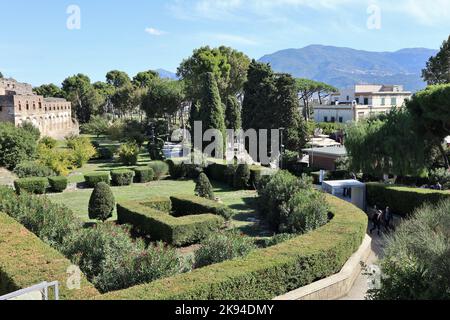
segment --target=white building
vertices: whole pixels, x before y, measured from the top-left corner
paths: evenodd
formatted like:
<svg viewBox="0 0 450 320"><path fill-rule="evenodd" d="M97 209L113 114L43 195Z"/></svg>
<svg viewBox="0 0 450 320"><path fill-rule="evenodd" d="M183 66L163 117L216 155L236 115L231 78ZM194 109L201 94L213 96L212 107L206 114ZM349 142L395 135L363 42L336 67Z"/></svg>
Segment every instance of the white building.
<svg viewBox="0 0 450 320"><path fill-rule="evenodd" d="M402 107L407 99L411 99L412 93L404 90L402 85L355 85L354 88L342 90L340 93L332 94L325 104L314 106L314 117L316 122L334 122L345 123L351 121L355 121L375 115L384 114L388 113L395 107Z"/></svg>

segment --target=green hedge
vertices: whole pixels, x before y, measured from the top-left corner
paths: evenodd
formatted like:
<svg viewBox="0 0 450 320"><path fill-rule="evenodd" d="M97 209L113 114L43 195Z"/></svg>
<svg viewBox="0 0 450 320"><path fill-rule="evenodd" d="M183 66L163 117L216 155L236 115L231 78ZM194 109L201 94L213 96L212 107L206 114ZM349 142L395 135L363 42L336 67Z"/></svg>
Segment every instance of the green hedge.
<svg viewBox="0 0 450 320"><path fill-rule="evenodd" d="M236 173L237 166L228 165L224 164L218 164L214 163L209 165L206 169L206 173L209 179L227 184L233 186L235 171ZM265 172L269 172L272 170L267 168L259 166L250 166L250 180L249 184L252 188L256 188L262 176Z"/></svg>
<svg viewBox="0 0 450 320"><path fill-rule="evenodd" d="M151 197L153 198L149 201L143 202L142 204L150 208L166 213L170 214L172 210L172 203L170 198L168 197Z"/></svg>
<svg viewBox="0 0 450 320"><path fill-rule="evenodd" d="M191 272L137 286L124 290L109 293L96 298L107 300L179 300L183 299L196 300L267 300L339 272L351 255L358 250L366 234L367 222L367 216L359 209L347 202L327 195L327 199L333 212L334 217L328 224L309 233L271 247L254 251L245 257L232 260L198 269Z"/></svg>
<svg viewBox="0 0 450 320"><path fill-rule="evenodd" d="M49 183L48 178L38 177L34 177L32 178L25 178L14 181L14 185L17 193L19 194L22 192L26 192L34 194L45 194L46 191L49 186Z"/></svg>
<svg viewBox="0 0 450 320"><path fill-rule="evenodd" d="M59 193L65 191L68 185L68 179L65 177L60 176L56 177L49 177L48 179L50 186L52 192Z"/></svg>
<svg viewBox="0 0 450 320"><path fill-rule="evenodd" d="M212 213L220 216L227 220L229 220L236 212L229 207L211 200L194 196L171 196L170 199L172 203L172 208L175 216L183 216L197 214Z"/></svg>
<svg viewBox="0 0 450 320"><path fill-rule="evenodd" d="M73 264L61 254L43 242L19 223L4 213L0 213L0 295L6 294L12 292L35 285L44 281L59 281L60 285L59 290L60 300L85 300L100 294L86 279L82 274L80 290L69 290L66 285L68 277L67 270Z"/></svg>
<svg viewBox="0 0 450 320"><path fill-rule="evenodd" d="M224 222L222 218L212 214L194 215L177 218L172 216L166 212L159 211L139 202L130 202L122 202L117 205L118 218L119 224L131 224L135 229L139 233L150 236L151 240L161 240L175 246L183 246L198 243L212 233L217 231L223 226Z"/></svg>
<svg viewBox="0 0 450 320"><path fill-rule="evenodd" d="M110 176L109 172L94 172L96 173L92 173L84 175L86 185L90 188L95 188L95 187L98 183L103 182L107 183L109 186L110 182Z"/></svg>
<svg viewBox="0 0 450 320"><path fill-rule="evenodd" d="M115 170L111 171L111 181L114 186L128 186L132 184L134 179L135 173L133 170L123 169L121 170Z"/></svg>
<svg viewBox="0 0 450 320"><path fill-rule="evenodd" d="M134 169L135 174L135 178L134 179L135 183L147 183L153 181L155 175L153 169L148 167L140 167Z"/></svg>
<svg viewBox="0 0 450 320"><path fill-rule="evenodd" d="M427 203L435 204L446 199L450 199L450 191L439 191L426 189L405 187L381 184L382 183L367 183L367 200L369 205L376 205L381 208L390 207L393 213L403 216L411 215L416 209Z"/></svg>

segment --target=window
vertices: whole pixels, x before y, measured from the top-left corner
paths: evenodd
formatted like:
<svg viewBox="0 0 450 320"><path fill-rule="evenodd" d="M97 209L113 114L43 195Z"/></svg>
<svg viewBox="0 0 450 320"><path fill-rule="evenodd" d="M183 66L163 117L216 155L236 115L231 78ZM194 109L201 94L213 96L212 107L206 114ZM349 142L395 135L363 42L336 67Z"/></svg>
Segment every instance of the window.
<svg viewBox="0 0 450 320"><path fill-rule="evenodd" d="M391 98L391 104L392 106L397 105L397 99L395 98Z"/></svg>
<svg viewBox="0 0 450 320"><path fill-rule="evenodd" d="M386 100L387 99L383 98L381 100L381 105L384 106L386 105Z"/></svg>
<svg viewBox="0 0 450 320"><path fill-rule="evenodd" d="M369 105L369 99L368 98L364 98L364 105Z"/></svg>
<svg viewBox="0 0 450 320"><path fill-rule="evenodd" d="M324 122L328 122L328 117L325 116L324 118Z"/></svg>
<svg viewBox="0 0 450 320"><path fill-rule="evenodd" d="M39 109L42 109L42 103L40 102L37 104L39 105Z"/></svg>
<svg viewBox="0 0 450 320"><path fill-rule="evenodd" d="M358 105L360 103L360 99L358 98L355 99L355 100Z"/></svg>
<svg viewBox="0 0 450 320"><path fill-rule="evenodd" d="M336 121L335 117L331 117L331 122L333 123L337 122Z"/></svg>
<svg viewBox="0 0 450 320"><path fill-rule="evenodd" d="M343 117L339 117L339 123L343 123Z"/></svg>
<svg viewBox="0 0 450 320"><path fill-rule="evenodd" d="M350 101L350 96L345 97L348 99L345 101Z"/></svg>

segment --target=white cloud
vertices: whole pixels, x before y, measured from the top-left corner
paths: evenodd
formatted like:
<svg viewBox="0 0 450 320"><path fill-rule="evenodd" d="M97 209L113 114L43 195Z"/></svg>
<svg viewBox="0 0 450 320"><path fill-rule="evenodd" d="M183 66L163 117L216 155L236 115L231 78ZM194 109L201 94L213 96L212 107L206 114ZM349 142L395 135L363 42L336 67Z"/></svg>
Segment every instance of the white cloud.
<svg viewBox="0 0 450 320"><path fill-rule="evenodd" d="M145 32L153 36L161 36L167 34L167 32L150 27L149 27L145 29Z"/></svg>
<svg viewBox="0 0 450 320"><path fill-rule="evenodd" d="M406 0L392 1L384 0L379 2L382 10L391 11L400 14L405 14L415 19L410 22L412 23L417 22L423 25L432 26L436 26L444 23L448 25L450 18L450 0Z"/></svg>

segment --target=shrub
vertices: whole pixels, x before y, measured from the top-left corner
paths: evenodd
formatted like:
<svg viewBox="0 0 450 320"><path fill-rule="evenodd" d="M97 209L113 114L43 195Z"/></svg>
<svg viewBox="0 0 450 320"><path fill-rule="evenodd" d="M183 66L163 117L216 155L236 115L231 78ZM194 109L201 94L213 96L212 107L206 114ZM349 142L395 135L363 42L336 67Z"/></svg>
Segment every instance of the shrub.
<svg viewBox="0 0 450 320"><path fill-rule="evenodd" d="M228 166L224 165L214 163L207 166L206 173L210 179L215 181L227 183L225 177L225 171L227 167Z"/></svg>
<svg viewBox="0 0 450 320"><path fill-rule="evenodd" d="M116 186L128 186L132 184L135 175L134 171L130 170L115 170L111 171L111 180L113 185Z"/></svg>
<svg viewBox="0 0 450 320"><path fill-rule="evenodd" d="M52 149L56 147L57 145L57 140L47 136L45 137L44 137L38 142L46 146L47 148Z"/></svg>
<svg viewBox="0 0 450 320"><path fill-rule="evenodd" d="M59 193L65 191L68 185L68 179L65 177L57 176L59 177L49 177L48 179L52 193L53 192Z"/></svg>
<svg viewBox="0 0 450 320"><path fill-rule="evenodd" d="M293 239L272 247L253 251L240 259L231 260L197 269L189 273L159 280L124 290L112 292L97 298L109 300L115 299L120 300L182 300L186 299L199 300L268 300L339 272L344 264L356 250L360 247L366 233L367 223L367 216L360 210L351 204L339 199L326 195L334 217L328 224L312 232L305 235L298 236Z"/></svg>
<svg viewBox="0 0 450 320"><path fill-rule="evenodd" d="M211 200L215 200L215 196L212 185L211 184L206 174L202 173L199 177L196 182L195 193L195 195L199 197L204 198Z"/></svg>
<svg viewBox="0 0 450 320"><path fill-rule="evenodd" d="M10 170L12 170L20 163L25 161L34 159L36 152L36 141L31 133L21 128L16 128L13 124L2 122L0 125L0 167L5 167Z"/></svg>
<svg viewBox="0 0 450 320"><path fill-rule="evenodd" d="M190 179L198 179L199 175L203 172L203 166L195 164L183 163L182 164L184 174L185 172L185 177L189 178Z"/></svg>
<svg viewBox="0 0 450 320"><path fill-rule="evenodd" d="M239 166L238 164L234 177L234 182L233 184L235 189L240 190L244 189L248 189L249 187L251 175L249 166L246 164L240 164Z"/></svg>
<svg viewBox="0 0 450 320"><path fill-rule="evenodd" d="M174 160L168 159L170 160L166 160L166 162L169 168L169 173L172 179L176 179L174 180L185 178L186 176L185 168L180 161L179 163L177 162L176 164Z"/></svg>
<svg viewBox="0 0 450 320"><path fill-rule="evenodd" d="M70 170L73 166L72 152L68 150L52 149L49 148L43 144L38 144L38 161L39 163L48 167L52 169L56 174L60 175L65 176L69 174Z"/></svg>
<svg viewBox="0 0 450 320"><path fill-rule="evenodd" d="M85 174L84 176L86 185L90 188L95 188L95 187L98 183L103 182L107 184L110 184L110 173L108 172L94 172L96 173Z"/></svg>
<svg viewBox="0 0 450 320"><path fill-rule="evenodd" d="M142 204L150 208L166 213L171 213L172 209L172 203L169 197L152 197L152 199L151 200L144 203Z"/></svg>
<svg viewBox="0 0 450 320"><path fill-rule="evenodd" d="M96 149L97 153L97 159L102 160L106 160L106 161L115 159L114 158L114 154L115 152L113 148L111 147L99 147Z"/></svg>
<svg viewBox="0 0 450 320"><path fill-rule="evenodd" d="M162 161L154 161L149 164L149 167L153 169L155 176L155 180L159 180L161 179L168 174L169 170L168 164Z"/></svg>
<svg viewBox="0 0 450 320"><path fill-rule="evenodd" d="M224 170L224 181L222 181L232 187L234 187L234 178L235 178L238 167L237 165L228 165Z"/></svg>
<svg viewBox="0 0 450 320"><path fill-rule="evenodd" d="M14 173L20 178L41 177L45 177L54 176L55 172L50 168L46 166L35 161L26 161L17 165L15 169L14 168Z"/></svg>
<svg viewBox="0 0 450 320"><path fill-rule="evenodd" d="M210 234L217 231L222 227L224 220L220 217L211 214L193 215L175 218L166 212L159 211L152 208L148 205L144 203L134 202L124 202L117 205L118 218L119 224L131 224L138 233L150 236L152 240L161 240L175 246L181 246L193 244L199 242Z"/></svg>
<svg viewBox="0 0 450 320"><path fill-rule="evenodd" d="M305 179L300 179L286 171L279 171L271 177L259 191L259 206L262 213L270 225L274 230L279 231L280 225L284 223L286 218L289 214L289 210L287 205L292 196L302 189L312 188Z"/></svg>
<svg viewBox="0 0 450 320"><path fill-rule="evenodd" d="M431 203L435 204L450 198L450 192L446 191L439 191L417 188L402 187L377 183L367 183L367 201L369 205L376 205L381 208L389 207L393 213L402 216L407 216L413 213L418 208L427 203Z"/></svg>
<svg viewBox="0 0 450 320"><path fill-rule="evenodd" d="M40 138L40 134L41 136L40 130L30 122L26 121L28 122L21 123L20 128L30 133L35 141L38 141Z"/></svg>
<svg viewBox="0 0 450 320"><path fill-rule="evenodd" d="M270 247L275 246L277 245L293 239L299 235L296 234L284 233L280 233L266 240L264 244L264 247Z"/></svg>
<svg viewBox="0 0 450 320"><path fill-rule="evenodd" d="M66 139L68 147L71 149L71 153L72 163L78 168L82 167L92 158L96 155L96 150L92 144L89 138L85 137L68 137Z"/></svg>
<svg viewBox="0 0 450 320"><path fill-rule="evenodd" d="M440 183L444 189L450 189L450 171L445 168L440 168L438 169L432 170L429 174L429 178L431 183L434 184Z"/></svg>
<svg viewBox="0 0 450 320"><path fill-rule="evenodd" d="M0 212L0 241L1 245L0 256L0 295L6 294L35 285L45 279L50 279L64 283L67 281L67 269L74 264L66 258L60 253L50 247L33 234L17 221L3 213ZM81 273L80 290L70 290L64 285L59 286L59 297L63 300L76 300L89 299L100 294L87 280L85 276Z"/></svg>
<svg viewBox="0 0 450 320"><path fill-rule="evenodd" d="M227 206L223 205L211 200L194 196L171 196L170 199L172 203L173 214L177 216L182 215L204 214L208 213L212 213L220 216L227 220L229 220L236 212L232 209Z"/></svg>
<svg viewBox="0 0 450 320"><path fill-rule="evenodd" d="M328 217L329 209L327 203L326 203L324 194L312 188L311 189L299 190L294 194L287 204L288 208L288 216L283 218L284 222L280 225L279 229L283 232L303 234L314 230L324 225L328 222Z"/></svg>
<svg viewBox="0 0 450 320"><path fill-rule="evenodd" d="M101 182L96 185L96 186L90 198L89 205L89 218L92 220L99 220L103 222L112 217L113 212L115 207L115 201L114 196L108 184Z"/></svg>
<svg viewBox="0 0 450 320"><path fill-rule="evenodd" d="M154 142L150 141L147 146L147 149L150 155L150 158L155 161L161 161L165 160L165 156L164 155L163 150L165 143L163 139L155 139L157 140L153 143Z"/></svg>
<svg viewBox="0 0 450 320"><path fill-rule="evenodd" d="M384 257L381 261L382 276L379 287L369 291L369 298L380 300L450 300L450 261L449 257L450 245L450 199L438 204L428 204L416 210L411 218L402 223L395 233L388 237Z"/></svg>
<svg viewBox="0 0 450 320"><path fill-rule="evenodd" d="M137 183L147 183L153 181L155 176L154 172L152 168L140 167L134 169L135 175L135 180L133 180Z"/></svg>
<svg viewBox="0 0 450 320"><path fill-rule="evenodd" d="M123 164L126 165L136 165L138 161L140 150L140 149L137 144L133 143L128 143L120 146L118 150L119 161Z"/></svg>
<svg viewBox="0 0 450 320"><path fill-rule="evenodd" d="M46 191L49 186L49 183L47 178L39 177L34 177L30 178L25 178L14 181L14 185L17 192L18 193L26 192L34 194L45 194Z"/></svg>
<svg viewBox="0 0 450 320"><path fill-rule="evenodd" d="M195 253L195 264L197 268L200 268L209 265L245 256L249 254L252 250L256 249L252 239L237 232L229 232L227 233L217 233L210 236L208 238L201 242L201 247Z"/></svg>
<svg viewBox="0 0 450 320"><path fill-rule="evenodd" d="M82 133L96 135L98 138L100 135L104 135L108 134L109 125L109 121L105 118L101 116L95 116L91 118L91 119L88 123L84 124L80 127Z"/></svg>

